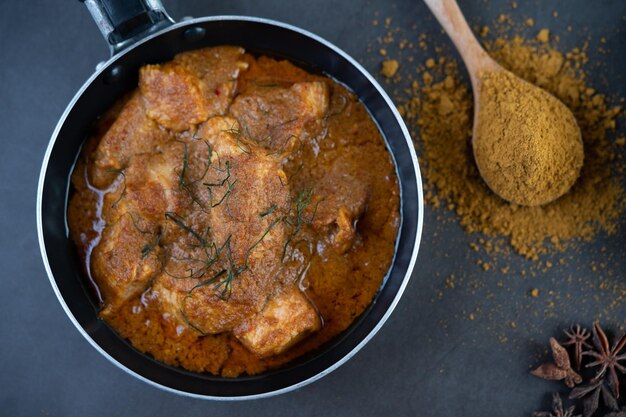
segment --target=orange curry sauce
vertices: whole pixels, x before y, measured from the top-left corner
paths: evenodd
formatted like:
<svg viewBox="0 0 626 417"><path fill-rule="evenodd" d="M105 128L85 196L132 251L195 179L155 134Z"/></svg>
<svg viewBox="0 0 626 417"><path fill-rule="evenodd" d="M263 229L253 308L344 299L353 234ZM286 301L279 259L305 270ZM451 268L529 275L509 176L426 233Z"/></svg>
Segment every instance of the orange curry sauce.
<svg viewBox="0 0 626 417"><path fill-rule="evenodd" d="M179 54L177 66L149 66L140 73L140 88L124 98L97 122L94 135L87 141L72 176L73 194L67 211L71 235L85 264L87 274L103 298L101 317L134 347L165 363L190 370L231 377L256 374L275 368L319 347L345 330L369 305L377 293L393 257L399 224L399 189L393 162L377 127L357 97L329 78L311 74L289 63L262 56L257 58L233 47L219 47ZM241 330L211 332L212 324L191 324L191 311L185 316L163 290L170 282L180 294L194 294L194 287L221 272L214 282L201 288L221 310L245 301L242 286L264 267L260 258L236 269L229 284L222 282L233 269L223 263L242 265L244 261L233 245L232 262L224 260L225 248L210 269L204 264L176 267L187 251L195 253L200 241L218 240L218 223L201 223L220 210L221 219L244 214L259 221L249 226L255 238L248 241L246 254L264 250L264 259L282 259L259 289L269 295L233 312L251 318L273 297L293 285L303 292L319 317L308 331L279 353L260 353L242 343ZM236 126L219 132L241 139L239 158L257 163L281 171L267 187L265 207L236 207L237 202L255 192L250 182L244 181L243 163L233 163L231 179L225 178L224 156L213 154L215 171L204 166L208 153L219 145L204 140L210 118L229 116ZM202 188L202 182L216 184L211 205L200 191L194 195L187 181ZM317 94L320 105L303 120L308 98L303 92ZM158 175L173 181L169 188L145 188ZM173 168L164 174L154 168L153 158L177 154L161 163ZM281 190L276 182L289 187L280 203L270 204ZM159 92L179 96L174 103L160 101ZM153 171L145 179L132 171L138 167ZM177 198L175 210L161 203L169 198ZM235 175L240 177L218 207ZM231 328L227 317L220 316L224 326L215 329ZM114 276L118 271L130 272L129 278ZM116 235L111 231L124 221L124 225ZM222 238L214 247L225 246ZM192 89L180 79L199 88ZM179 226L184 220L189 230Z"/></svg>

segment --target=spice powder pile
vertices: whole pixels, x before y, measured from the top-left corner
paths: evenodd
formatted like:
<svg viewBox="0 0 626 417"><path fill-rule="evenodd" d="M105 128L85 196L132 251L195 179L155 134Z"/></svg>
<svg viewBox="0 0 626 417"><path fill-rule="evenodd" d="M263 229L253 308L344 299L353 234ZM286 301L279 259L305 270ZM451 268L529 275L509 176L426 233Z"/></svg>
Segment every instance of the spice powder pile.
<svg viewBox="0 0 626 417"><path fill-rule="evenodd" d="M529 259L535 259L553 249L563 250L572 239L590 240L600 229L610 234L617 231L619 216L624 204L621 185L613 170L614 149L606 134L615 130L617 117L622 114L621 106L610 107L605 97L587 86L581 64L587 59L583 52L563 54L547 45L527 41L519 37L508 39L499 38L485 45L490 54L503 66L518 76L550 92L566 104L573 111L581 131L585 155L580 176L568 194L544 206L528 207L508 203L491 192L480 177L473 158L471 143L473 109L472 96L467 84L460 79L458 65L443 58L427 60L421 81L414 81L408 93L409 99L398 108L410 126L420 129L416 140L424 175L427 202L436 207L443 204L456 211L466 232L482 232L485 236L506 236L515 250Z"/></svg>
<svg viewBox="0 0 626 417"><path fill-rule="evenodd" d="M484 180L495 193L508 201L527 206L543 205L556 199L568 191L578 177L583 161L583 147L576 119L566 106L544 90L524 81L507 71L485 71L480 74L479 110L475 120L473 147L476 164Z"/></svg>

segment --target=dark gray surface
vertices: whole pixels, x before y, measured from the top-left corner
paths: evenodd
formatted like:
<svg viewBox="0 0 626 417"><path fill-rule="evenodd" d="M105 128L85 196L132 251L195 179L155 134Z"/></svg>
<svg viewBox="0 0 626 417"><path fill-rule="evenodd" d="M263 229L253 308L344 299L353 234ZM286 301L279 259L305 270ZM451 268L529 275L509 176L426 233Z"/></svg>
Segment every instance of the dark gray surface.
<svg viewBox="0 0 626 417"><path fill-rule="evenodd" d="M523 416L549 404L548 391L563 387L554 383L539 381L528 375L528 366L538 364L549 336L571 322L601 319L614 329L626 325L625 239L623 226L615 236L603 236L564 255L566 264L543 272L532 263L515 256L497 259L499 266L510 266L510 273L503 275L496 269L485 273L475 262L488 257L470 251L468 244L478 237L464 235L455 221L441 222L436 216L454 219L443 211L426 210L424 235L416 270L402 301L384 328L357 356L329 376L294 393L255 402L221 403L192 400L160 391L134 379L109 363L84 341L63 312L51 288L40 259L35 226L35 197L40 165L50 134L68 102L93 70L96 63L108 57L106 47L86 10L76 1L5 1L0 2L0 124L3 134L3 150L0 154L0 231L0 264L4 268L0 284L0 415L12 416L233 415L251 416L282 415L322 416L326 415ZM186 15L243 14L269 17L304 27L332 41L377 73L380 59L367 53L368 45L386 33L382 26L371 26L371 20L392 16L395 25L414 38L423 31L443 43L443 37L423 5L418 0L380 1L231 1L164 1L169 11L176 20ZM605 63L590 76L592 85L604 92L626 97L624 77L626 39L624 34L626 1L564 1L523 2L514 14L534 18L538 26L548 26L561 35L563 49L582 44L581 37L591 33L593 46L601 36L607 37L609 53L594 58ZM472 23L490 22L502 12L511 13L510 1L468 1L461 3ZM455 289L446 288L445 280L454 273ZM534 287L541 291L539 299L530 298L528 292ZM559 19L552 18L552 10L559 10ZM567 24L577 29L566 35Z"/></svg>

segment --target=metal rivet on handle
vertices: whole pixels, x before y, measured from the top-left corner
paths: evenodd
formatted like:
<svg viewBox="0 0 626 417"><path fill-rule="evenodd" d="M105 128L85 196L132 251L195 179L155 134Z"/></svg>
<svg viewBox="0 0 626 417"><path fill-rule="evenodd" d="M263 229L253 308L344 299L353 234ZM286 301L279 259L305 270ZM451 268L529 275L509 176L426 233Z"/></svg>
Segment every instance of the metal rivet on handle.
<svg viewBox="0 0 626 417"><path fill-rule="evenodd" d="M104 77L104 83L107 84L113 84L119 81L121 78L123 71L121 66L117 65L108 70Z"/></svg>
<svg viewBox="0 0 626 417"><path fill-rule="evenodd" d="M185 30L183 35L187 41L191 42L195 42L201 40L206 34L206 30L203 28L198 26L194 26L189 28Z"/></svg>

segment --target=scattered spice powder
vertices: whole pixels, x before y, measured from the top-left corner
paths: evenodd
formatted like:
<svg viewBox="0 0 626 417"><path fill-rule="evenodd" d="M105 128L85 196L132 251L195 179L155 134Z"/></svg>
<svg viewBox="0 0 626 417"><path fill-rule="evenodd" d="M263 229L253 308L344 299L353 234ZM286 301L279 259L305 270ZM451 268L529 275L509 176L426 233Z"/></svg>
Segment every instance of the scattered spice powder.
<svg viewBox="0 0 626 417"><path fill-rule="evenodd" d="M545 28L542 28L538 33L536 38L538 42L545 43L549 42L550 34L549 30Z"/></svg>
<svg viewBox="0 0 626 417"><path fill-rule="evenodd" d="M396 73L398 69L399 65L399 64L397 60L389 59L391 60L387 60L383 61L382 65L381 74L386 77L389 78L393 77Z"/></svg>
<svg viewBox="0 0 626 417"><path fill-rule="evenodd" d="M435 207L443 205L456 211L465 230L470 233L479 232L491 238L507 237L517 253L534 260L554 249L564 250L572 239L590 240L601 230L611 234L617 231L619 217L624 205L621 186L612 163L614 154L608 133L615 130L617 116L623 113L621 106L609 107L606 97L590 89L580 68L587 60L584 50L576 49L566 55L547 45L527 41L518 36L511 39L499 38L485 44L486 48L496 60L513 73L555 95L573 112L581 131L585 154L585 158L579 179L566 195L545 206L525 207L506 202L491 192L481 178L474 162L471 146L473 106L471 94L466 83L460 80L457 63L448 60L422 73L422 83L414 82L408 91L408 98L399 108L410 126L419 130L415 137L425 180L426 201Z"/></svg>

